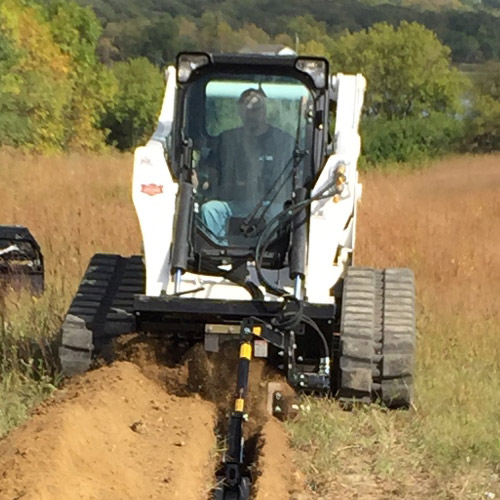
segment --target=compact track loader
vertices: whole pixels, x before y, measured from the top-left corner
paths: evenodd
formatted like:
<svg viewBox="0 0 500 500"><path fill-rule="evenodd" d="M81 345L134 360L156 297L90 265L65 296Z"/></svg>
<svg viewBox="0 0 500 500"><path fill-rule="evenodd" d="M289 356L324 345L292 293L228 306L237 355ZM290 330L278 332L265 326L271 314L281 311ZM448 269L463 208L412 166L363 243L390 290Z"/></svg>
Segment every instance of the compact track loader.
<svg viewBox="0 0 500 500"><path fill-rule="evenodd" d="M202 342L208 352L216 352L224 342L233 339L240 343L234 410L231 415L221 482L215 497L227 500L248 498L251 480L243 461L243 431L249 368L253 357L265 357L278 368L296 390L337 396L348 403L379 401L390 408L409 407L412 396L415 341L415 298L413 273L407 269L374 269L354 266L357 205L362 193L356 168L361 146L358 130L366 82L362 75L330 75L327 59L292 55L218 54L179 53L176 66L168 68L166 90L158 126L150 142L135 151L132 195L142 231L144 255L129 257L100 254L93 257L62 326L60 358L64 373L71 375L87 371L96 356L110 354L113 338L128 332L146 332L191 344Z"/></svg>
<svg viewBox="0 0 500 500"><path fill-rule="evenodd" d="M43 256L39 245L27 227L16 225L0 225L0 295L1 289L12 288L27 288L35 295L39 295L43 292L44 286L44 267Z"/></svg>

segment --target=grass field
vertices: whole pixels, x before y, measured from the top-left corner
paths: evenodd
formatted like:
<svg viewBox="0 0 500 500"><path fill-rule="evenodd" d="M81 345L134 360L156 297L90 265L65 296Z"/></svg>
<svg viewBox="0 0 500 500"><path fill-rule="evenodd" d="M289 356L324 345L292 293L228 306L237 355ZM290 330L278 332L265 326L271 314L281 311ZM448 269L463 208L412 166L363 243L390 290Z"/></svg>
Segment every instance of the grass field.
<svg viewBox="0 0 500 500"><path fill-rule="evenodd" d="M317 486L322 491L344 490L347 497L365 498L491 498L500 496L500 312L500 233L497 228L500 218L500 156L450 158L415 173L364 174L364 198L361 205L358 235L357 264L382 267L407 266L415 270L419 305L416 398L414 411L389 413L371 407L347 415L330 402L310 402L315 411L298 423L291 426L294 443L305 452L305 463L310 463L310 477L322 478Z"/></svg>
<svg viewBox="0 0 500 500"><path fill-rule="evenodd" d="M55 157L26 156L16 152L0 152L0 159L0 218L1 224L23 224L30 228L39 242L45 257L46 279L46 293L38 300L6 300L4 307L8 320L1 323L0 364L0 435L24 419L30 406L46 396L53 388L53 377L47 376L46 365L53 366L51 350L46 348L43 356L37 356L40 346L45 347L44 340L53 338L91 256L98 251L131 254L140 252L140 232L129 194L130 187L132 156L113 155L89 157L76 155ZM27 339L39 339L38 345Z"/></svg>
<svg viewBox="0 0 500 500"><path fill-rule="evenodd" d="M299 463L305 471L311 488L324 498L413 498L472 499L500 497L500 230L500 156L449 158L417 172L372 172L363 175L364 191L358 230L357 264L382 267L407 266L415 269L418 291L418 355L415 408L408 412L387 412L375 407L358 409L351 413L343 412L335 402L310 399L304 403L311 408L288 425ZM0 436L25 418L29 407L50 393L56 381L46 369L52 362L50 350L34 356L55 333L91 255L97 251L131 254L140 250L140 235L129 193L132 161L131 155L36 157L1 151L0 223L28 225L40 243L46 257L47 291L41 299L5 300L0 341Z"/></svg>

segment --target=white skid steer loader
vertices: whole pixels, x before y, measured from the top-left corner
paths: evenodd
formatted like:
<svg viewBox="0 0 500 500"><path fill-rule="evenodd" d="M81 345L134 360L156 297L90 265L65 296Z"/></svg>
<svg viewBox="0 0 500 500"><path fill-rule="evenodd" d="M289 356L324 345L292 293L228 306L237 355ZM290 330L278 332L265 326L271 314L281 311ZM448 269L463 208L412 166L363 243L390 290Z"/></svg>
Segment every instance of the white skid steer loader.
<svg viewBox="0 0 500 500"><path fill-rule="evenodd" d="M222 343L232 338L240 342L235 404L229 423L228 442L217 499L248 499L250 479L243 460L242 430L251 357L264 357L281 369L290 384L298 390L334 395L349 403L379 401L389 407L409 407L412 396L415 341L415 298L413 273L407 269L377 269L353 267L357 202L362 194L356 166L360 152L359 124L366 82L362 75L330 75L327 60L319 57L280 56L249 54L212 54L199 52L178 54L176 67L168 67L166 90L158 126L150 142L135 152L132 194L143 236L144 256L125 257L101 254L93 257L63 324L60 360L67 376L88 370L95 356L108 353L115 337L128 332L148 332L192 343L203 342L207 351L218 351Z"/></svg>

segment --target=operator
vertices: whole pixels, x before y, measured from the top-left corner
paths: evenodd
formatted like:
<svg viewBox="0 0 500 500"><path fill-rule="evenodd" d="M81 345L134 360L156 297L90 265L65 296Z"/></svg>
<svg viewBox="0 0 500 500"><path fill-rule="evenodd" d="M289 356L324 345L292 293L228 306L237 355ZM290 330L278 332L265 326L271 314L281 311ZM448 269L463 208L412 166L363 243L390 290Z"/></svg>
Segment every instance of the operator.
<svg viewBox="0 0 500 500"><path fill-rule="evenodd" d="M202 222L214 238L221 244L226 244L226 226L230 217L247 217L273 185L280 184L283 179L280 174L292 159L295 141L291 135L267 123L266 95L263 90L250 88L244 91L238 99L238 110L243 126L222 132L217 138L216 145L209 157L209 163L217 171L218 186L215 191L221 199L209 201L203 204L200 209ZM291 188L277 188L272 200L266 201L267 204L273 203L271 208L278 207L278 210L269 210L269 216L276 215L290 195Z"/></svg>

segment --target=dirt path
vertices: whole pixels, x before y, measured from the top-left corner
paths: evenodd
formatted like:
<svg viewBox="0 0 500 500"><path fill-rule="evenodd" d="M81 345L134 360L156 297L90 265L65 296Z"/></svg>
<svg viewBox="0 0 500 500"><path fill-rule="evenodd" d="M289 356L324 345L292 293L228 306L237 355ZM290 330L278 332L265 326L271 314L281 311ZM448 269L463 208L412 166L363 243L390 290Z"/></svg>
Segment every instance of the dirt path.
<svg viewBox="0 0 500 500"><path fill-rule="evenodd" d="M112 498L137 500L162 499L206 499L213 480L213 453L215 446L214 427L215 413L213 405L197 397L181 398L167 394L159 385L144 376L136 366L127 362L122 362L92 372L69 386L53 401L40 409L28 423L16 430L0 443L0 499L5 500L107 500Z"/></svg>

